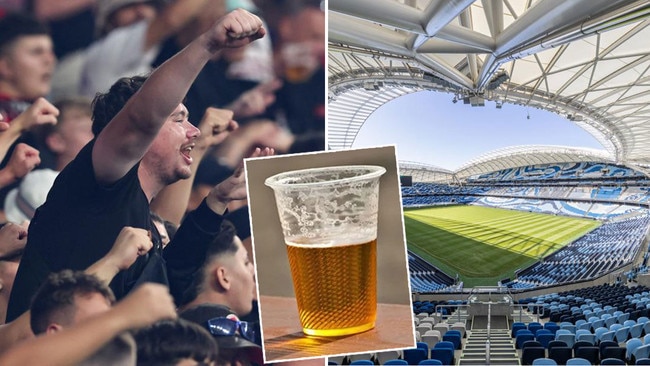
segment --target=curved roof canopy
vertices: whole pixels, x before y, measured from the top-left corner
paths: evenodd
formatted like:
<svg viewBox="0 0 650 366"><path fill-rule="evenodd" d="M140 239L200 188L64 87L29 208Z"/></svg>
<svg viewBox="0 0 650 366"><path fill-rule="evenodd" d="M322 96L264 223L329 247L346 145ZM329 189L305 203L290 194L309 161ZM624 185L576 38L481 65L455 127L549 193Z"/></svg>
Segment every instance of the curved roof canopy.
<svg viewBox="0 0 650 366"><path fill-rule="evenodd" d="M404 161L399 161L399 171L400 175L412 176L414 182L442 182L446 183L453 180L454 174L452 171L436 166L416 162Z"/></svg>
<svg viewBox="0 0 650 366"><path fill-rule="evenodd" d="M423 90L445 91L473 101L490 100L544 109L563 115L595 136L610 152L606 160L633 167L650 165L650 2L625 0L454 0L329 0L329 63L328 145L332 150L350 147L364 122L379 106L402 95Z"/></svg>
<svg viewBox="0 0 650 366"><path fill-rule="evenodd" d="M464 179L476 175L483 174L510 168L532 165L538 165L558 163L585 162L614 163L614 161L602 150L561 146L535 145L527 145L523 146L515 146L494 150L474 159L460 167L455 173L458 179Z"/></svg>

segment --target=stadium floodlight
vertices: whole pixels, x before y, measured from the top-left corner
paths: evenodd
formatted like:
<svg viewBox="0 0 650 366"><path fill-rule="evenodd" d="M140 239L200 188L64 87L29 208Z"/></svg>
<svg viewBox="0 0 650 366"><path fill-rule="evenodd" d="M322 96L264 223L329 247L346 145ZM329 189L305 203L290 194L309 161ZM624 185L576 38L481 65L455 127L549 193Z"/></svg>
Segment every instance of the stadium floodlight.
<svg viewBox="0 0 650 366"><path fill-rule="evenodd" d="M502 71L495 74L486 87L487 90L493 90L497 89L500 85L509 80L509 75L506 71Z"/></svg>
<svg viewBox="0 0 650 366"><path fill-rule="evenodd" d="M485 106L485 100L483 97L477 96L471 96L470 99L470 103L472 107Z"/></svg>
<svg viewBox="0 0 650 366"><path fill-rule="evenodd" d="M363 89L367 90L368 91L378 91L380 88L380 84L379 86L377 82L369 81L365 81L363 84Z"/></svg>

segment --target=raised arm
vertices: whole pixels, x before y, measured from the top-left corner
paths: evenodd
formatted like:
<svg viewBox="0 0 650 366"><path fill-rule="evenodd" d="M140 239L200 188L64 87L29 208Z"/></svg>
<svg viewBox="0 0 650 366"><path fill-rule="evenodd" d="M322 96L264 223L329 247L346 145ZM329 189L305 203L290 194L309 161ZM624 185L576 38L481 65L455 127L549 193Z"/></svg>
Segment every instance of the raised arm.
<svg viewBox="0 0 650 366"><path fill-rule="evenodd" d="M19 138L21 134L35 125L45 124L49 123L54 124L57 122L57 118L59 114L59 110L50 103L45 98L38 98L28 109L16 117L11 123L7 125L5 130L0 133L0 159L3 159L12 144Z"/></svg>
<svg viewBox="0 0 650 366"><path fill-rule="evenodd" d="M131 266L139 255L143 255L150 250L153 244L147 230L127 226L121 230L110 251L101 259L86 269L86 273L95 275L107 285L120 270L124 270ZM30 311L27 311L13 321L6 324L0 325L0 355L22 341L34 337L30 325ZM7 241L17 235L23 246L27 232L18 225L9 224L0 229L0 237L5 234ZM20 243L14 243L3 252L10 254L12 251L21 250Z"/></svg>
<svg viewBox="0 0 650 366"><path fill-rule="evenodd" d="M141 88L124 106L97 137L92 156L96 178L103 183L112 183L121 178L142 158L167 118L181 102L193 81L208 60L224 48L243 46L263 36L265 31L259 18L243 10L239 9L228 14L216 22L210 30L200 36L185 48L154 71Z"/></svg>
<svg viewBox="0 0 650 366"><path fill-rule="evenodd" d="M56 333L27 340L13 347L0 357L0 365L70 365L77 364L90 356L110 340L121 332L146 326L159 320L176 318L176 314L172 299L166 287L159 284L148 283L140 286L110 310L104 313L97 315Z"/></svg>
<svg viewBox="0 0 650 366"><path fill-rule="evenodd" d="M125 226L121 230L110 251L103 257L85 270L85 272L94 275L108 285L119 271L128 269L134 263L138 256L144 255L151 249L153 245L150 233L144 229Z"/></svg>

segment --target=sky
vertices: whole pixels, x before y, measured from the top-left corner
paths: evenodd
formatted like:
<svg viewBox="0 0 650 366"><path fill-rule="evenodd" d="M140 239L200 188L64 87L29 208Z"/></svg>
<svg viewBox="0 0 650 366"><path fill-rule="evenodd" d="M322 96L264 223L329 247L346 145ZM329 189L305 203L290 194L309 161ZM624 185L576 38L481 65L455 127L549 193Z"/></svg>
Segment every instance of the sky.
<svg viewBox="0 0 650 366"><path fill-rule="evenodd" d="M465 163L490 151L509 146L539 144L605 149L592 135L563 117L547 111L504 103L501 109L495 108L494 102L486 101L484 107L472 107L461 102L452 103L453 94L430 91L421 91L396 98L377 109L367 120L359 132L352 148L357 148L396 144L399 161L412 161L429 164L454 171Z"/></svg>

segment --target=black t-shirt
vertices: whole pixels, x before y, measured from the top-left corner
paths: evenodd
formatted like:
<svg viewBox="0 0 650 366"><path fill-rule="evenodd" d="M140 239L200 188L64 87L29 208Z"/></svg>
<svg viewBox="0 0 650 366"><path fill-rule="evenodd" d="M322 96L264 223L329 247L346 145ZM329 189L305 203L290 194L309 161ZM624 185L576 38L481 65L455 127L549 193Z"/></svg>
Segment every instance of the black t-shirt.
<svg viewBox="0 0 650 366"><path fill-rule="evenodd" d="M109 186L103 186L96 181L92 164L92 154L93 140L81 150L77 157L59 174L47 198L46 203L37 210L30 224L27 245L14 284L8 310L7 320L10 321L29 308L29 304L34 293L49 273L65 269L84 270L105 255L111 248L121 229L125 226L130 226L150 230L157 234L151 222L148 199L142 189L137 175L138 163L124 177ZM111 283L111 287L118 299L126 294L140 277L146 266L146 281L167 284L167 280L160 247L154 247L148 255L139 257L128 270L120 272Z"/></svg>

